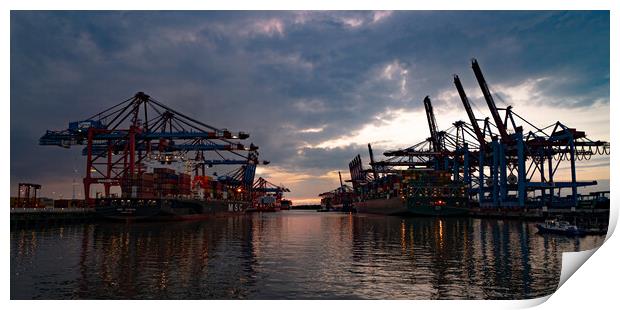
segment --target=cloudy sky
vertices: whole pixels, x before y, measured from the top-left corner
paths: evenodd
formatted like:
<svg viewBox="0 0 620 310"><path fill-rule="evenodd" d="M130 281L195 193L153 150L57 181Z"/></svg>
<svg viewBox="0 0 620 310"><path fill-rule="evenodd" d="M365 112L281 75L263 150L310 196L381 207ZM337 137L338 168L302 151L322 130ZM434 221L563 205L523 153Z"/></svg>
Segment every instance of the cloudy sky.
<svg viewBox="0 0 620 310"><path fill-rule="evenodd" d="M65 129L68 122L83 119L142 91L178 110L185 111L211 125L250 132L252 142L260 146L261 157L272 164L258 168L259 174L293 189L289 196L298 203L315 201L318 193L337 187L339 169L348 177L348 162L359 152L367 163L366 143L372 143L377 155L386 150L413 145L429 135L421 99L428 95L432 98L439 128L447 128L455 121L467 118L452 82L452 74L459 74L479 118L490 116L471 70L470 58L477 57L499 106L513 105L515 111L540 127L559 121L585 131L591 139L609 140L609 12L478 12L386 11L342 12L11 12L11 193L15 195L17 182L43 183L43 194L71 196L75 168L82 179L85 162L78 150L38 146L38 138L48 129ZM609 180L609 158L604 156L582 164L577 176L584 179Z"/></svg>

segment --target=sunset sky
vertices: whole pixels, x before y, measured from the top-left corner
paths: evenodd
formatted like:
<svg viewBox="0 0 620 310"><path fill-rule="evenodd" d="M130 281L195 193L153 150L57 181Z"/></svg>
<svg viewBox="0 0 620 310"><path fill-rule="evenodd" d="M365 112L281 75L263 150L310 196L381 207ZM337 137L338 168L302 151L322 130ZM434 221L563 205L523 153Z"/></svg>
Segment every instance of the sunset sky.
<svg viewBox="0 0 620 310"><path fill-rule="evenodd" d="M82 180L85 163L79 148L68 149L38 146L38 139L48 129L64 129L70 121L82 120L141 91L212 126L251 133L249 141L259 146L261 158L272 163L258 168L256 173L292 190L289 196L296 204L316 202L319 193L338 187L338 169L348 179L348 162L358 153L368 162L366 144L371 142L378 157L386 150L413 145L429 136L422 100L427 95L431 97L440 129L467 118L451 79L458 73L472 102L477 118L490 116L471 69L471 57L477 58L500 107L511 105L516 112L541 128L558 121L586 132L592 140L609 140L610 21L608 12L534 12L372 11L264 12L37 12L11 11L11 195L15 195L18 181L43 184L42 195L71 197L73 179ZM609 187L609 156L579 163L578 178L599 181L601 190Z"/></svg>

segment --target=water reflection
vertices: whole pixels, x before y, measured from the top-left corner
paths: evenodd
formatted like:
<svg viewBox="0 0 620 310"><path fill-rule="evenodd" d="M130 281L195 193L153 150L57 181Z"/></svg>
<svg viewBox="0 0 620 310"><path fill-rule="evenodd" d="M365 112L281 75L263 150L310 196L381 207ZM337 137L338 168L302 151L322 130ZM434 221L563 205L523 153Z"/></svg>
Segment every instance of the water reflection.
<svg viewBox="0 0 620 310"><path fill-rule="evenodd" d="M16 299L42 298L123 299L129 298L182 299L298 299L335 298L480 299L532 298L549 294L555 290L559 279L562 252L590 249L602 244L604 237L595 236L576 238L538 235L532 223L517 221L457 218L411 218L292 211L273 214L259 214L196 222L157 224L153 223L103 223L54 227L11 229L11 298Z"/></svg>

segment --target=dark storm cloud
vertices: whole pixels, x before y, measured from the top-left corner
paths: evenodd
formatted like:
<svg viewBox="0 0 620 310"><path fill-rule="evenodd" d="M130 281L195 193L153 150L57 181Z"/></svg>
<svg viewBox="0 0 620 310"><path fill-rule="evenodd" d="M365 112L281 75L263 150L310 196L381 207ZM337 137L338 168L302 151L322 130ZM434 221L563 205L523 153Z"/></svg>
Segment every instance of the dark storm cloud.
<svg viewBox="0 0 620 310"><path fill-rule="evenodd" d="M458 73L472 93L475 85L469 62L471 57L477 57L487 75L493 78L492 85L518 83L532 77L551 77L539 86L548 96L577 98L560 104L585 106L609 97L609 13L605 12L373 12L15 12L11 12L11 181L54 182L54 176L71 174L77 152L36 146L37 140L47 129L62 129L71 121L87 117L140 91L215 126L250 132L252 141L261 147L261 156L282 168L298 171L346 169L347 159L357 154L355 149L315 149L308 147L360 128L386 109L421 109L420 99L427 95L433 96L452 87L451 74ZM319 132L299 132L310 128L322 128Z"/></svg>

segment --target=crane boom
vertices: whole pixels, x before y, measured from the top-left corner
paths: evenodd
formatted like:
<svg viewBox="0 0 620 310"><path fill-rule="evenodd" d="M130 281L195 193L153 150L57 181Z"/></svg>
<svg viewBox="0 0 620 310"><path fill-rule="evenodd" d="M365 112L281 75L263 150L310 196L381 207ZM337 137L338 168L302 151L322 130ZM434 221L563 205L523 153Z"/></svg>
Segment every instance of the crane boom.
<svg viewBox="0 0 620 310"><path fill-rule="evenodd" d="M505 126L500 116L494 101L484 77L479 65L476 59L472 59L472 68L488 106L491 112L492 116L500 134L502 140L506 142L512 141L508 134Z"/></svg>
<svg viewBox="0 0 620 310"><path fill-rule="evenodd" d="M375 161L374 160L374 156L371 145L372 144L368 143L368 147L370 160L371 167L373 174L373 178L376 180L378 177L376 169L374 166Z"/></svg>
<svg viewBox="0 0 620 310"><path fill-rule="evenodd" d="M432 147L434 152L441 152L441 147L437 133L436 119L435 118L430 98L427 95L424 99L424 105L428 122L430 134L431 134Z"/></svg>
<svg viewBox="0 0 620 310"><path fill-rule="evenodd" d="M478 141L481 146L486 145L485 139L483 134L480 128L469 101L467 97L464 89L458 76L455 73L454 78L454 83L456 87L464 107L470 120L473 129Z"/></svg>

